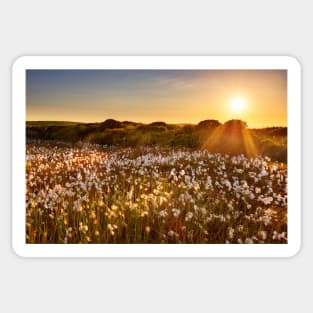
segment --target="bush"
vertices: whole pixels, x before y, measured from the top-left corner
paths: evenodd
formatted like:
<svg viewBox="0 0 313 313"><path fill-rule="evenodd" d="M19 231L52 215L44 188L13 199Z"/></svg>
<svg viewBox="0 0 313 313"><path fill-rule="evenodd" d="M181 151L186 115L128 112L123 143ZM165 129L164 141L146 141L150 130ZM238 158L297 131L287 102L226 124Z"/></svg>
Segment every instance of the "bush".
<svg viewBox="0 0 313 313"><path fill-rule="evenodd" d="M122 128L124 127L122 122L117 121L113 119L107 119L107 120L101 123L101 127L102 131L104 129L111 129Z"/></svg>
<svg viewBox="0 0 313 313"><path fill-rule="evenodd" d="M222 124L219 121L215 120L204 120L200 122L199 122L197 126L196 127L197 130L212 130L220 126Z"/></svg>
<svg viewBox="0 0 313 313"><path fill-rule="evenodd" d="M191 133L181 132L180 133L176 133L173 141L173 145L175 146L182 147L195 148L200 146L200 142L199 137L200 136L195 133Z"/></svg>
<svg viewBox="0 0 313 313"><path fill-rule="evenodd" d="M270 157L273 161L274 160L282 162L287 162L287 145L283 145L275 143L273 140L269 139L265 139L261 141L261 147L262 155Z"/></svg>

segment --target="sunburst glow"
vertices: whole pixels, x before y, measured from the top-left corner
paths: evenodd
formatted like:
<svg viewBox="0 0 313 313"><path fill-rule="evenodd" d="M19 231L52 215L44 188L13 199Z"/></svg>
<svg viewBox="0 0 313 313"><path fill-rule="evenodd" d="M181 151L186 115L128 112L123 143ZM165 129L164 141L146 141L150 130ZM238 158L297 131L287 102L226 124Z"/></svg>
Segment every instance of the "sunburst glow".
<svg viewBox="0 0 313 313"><path fill-rule="evenodd" d="M241 98L233 98L230 103L231 105L232 110L233 112L237 112L237 113L241 112L245 109L246 103L245 99Z"/></svg>
<svg viewBox="0 0 313 313"><path fill-rule="evenodd" d="M73 70L65 69L55 70L31 69L26 72L27 86L26 98L27 102L26 119L30 121L70 121L90 123L101 122L111 118L120 121L134 121L144 123L151 123L157 121L173 124L196 124L205 119L213 119L224 122L230 119L241 119L247 122L249 127L260 128L270 125L281 126L287 126L287 70L218 70L200 69L196 70L162 69L123 69L113 70L77 69Z"/></svg>

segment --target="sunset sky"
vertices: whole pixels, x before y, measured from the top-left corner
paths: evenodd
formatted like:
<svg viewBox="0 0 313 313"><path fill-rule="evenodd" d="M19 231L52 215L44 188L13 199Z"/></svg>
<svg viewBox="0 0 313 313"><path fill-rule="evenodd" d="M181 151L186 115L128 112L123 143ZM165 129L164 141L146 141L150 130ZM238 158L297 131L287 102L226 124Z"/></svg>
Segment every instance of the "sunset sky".
<svg viewBox="0 0 313 313"><path fill-rule="evenodd" d="M249 127L287 126L287 70L281 70L26 70L26 98L27 102L26 117L28 121L46 121L50 120L59 121L98 122L111 118L122 121L127 120L131 121L149 123L155 121L163 121L169 123L196 123L205 119L216 119L222 122L232 119L241 119L247 122Z"/></svg>

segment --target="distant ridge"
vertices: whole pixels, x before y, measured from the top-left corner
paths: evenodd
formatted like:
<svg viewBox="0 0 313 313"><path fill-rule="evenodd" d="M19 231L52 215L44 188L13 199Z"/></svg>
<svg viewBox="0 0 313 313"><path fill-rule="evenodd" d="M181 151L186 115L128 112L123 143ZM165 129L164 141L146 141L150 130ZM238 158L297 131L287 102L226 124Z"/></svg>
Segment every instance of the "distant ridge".
<svg viewBox="0 0 313 313"><path fill-rule="evenodd" d="M129 121L119 121L113 118L109 118L101 122L91 122L69 121L37 120L26 121L26 126L56 126L79 125L96 125L100 124L108 126L108 128L115 128L110 126L118 125L129 126L147 125L154 126L162 126L166 127L170 125L170 126L181 125L179 126L187 125L198 126L198 128L213 127L217 125L224 125L216 119L208 119L200 121L198 124L192 123L168 123L161 121L156 121L148 123ZM280 126L270 125L263 127L256 128L254 127L250 128L251 130L270 129L287 129L287 126ZM229 122L228 120L224 124Z"/></svg>
<svg viewBox="0 0 313 313"><path fill-rule="evenodd" d="M73 144L80 142L109 146L133 147L150 146L175 147L198 149L206 149L215 153L226 153L231 155L244 154L248 156L266 155L275 160L285 162L287 161L287 127L270 127L258 129L249 129L246 121L236 120L229 120L223 124L216 120L212 119L203 120L196 124L170 124L160 121L149 123L140 123L129 121L120 121L113 119L108 119L104 121L96 123L87 123L60 121L26 121L26 136L27 142L39 141L62 142Z"/></svg>

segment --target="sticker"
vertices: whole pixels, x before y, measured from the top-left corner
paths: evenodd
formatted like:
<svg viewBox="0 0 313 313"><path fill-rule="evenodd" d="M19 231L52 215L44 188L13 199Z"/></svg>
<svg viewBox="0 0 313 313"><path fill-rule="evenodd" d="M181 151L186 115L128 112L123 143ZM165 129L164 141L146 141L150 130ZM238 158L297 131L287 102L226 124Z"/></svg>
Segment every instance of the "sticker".
<svg viewBox="0 0 313 313"><path fill-rule="evenodd" d="M25 257L291 257L300 250L301 193L300 188L301 156L300 118L301 114L300 85L300 66L296 58L281 56L109 56L25 56L16 60L13 66L13 249L19 255Z"/></svg>

